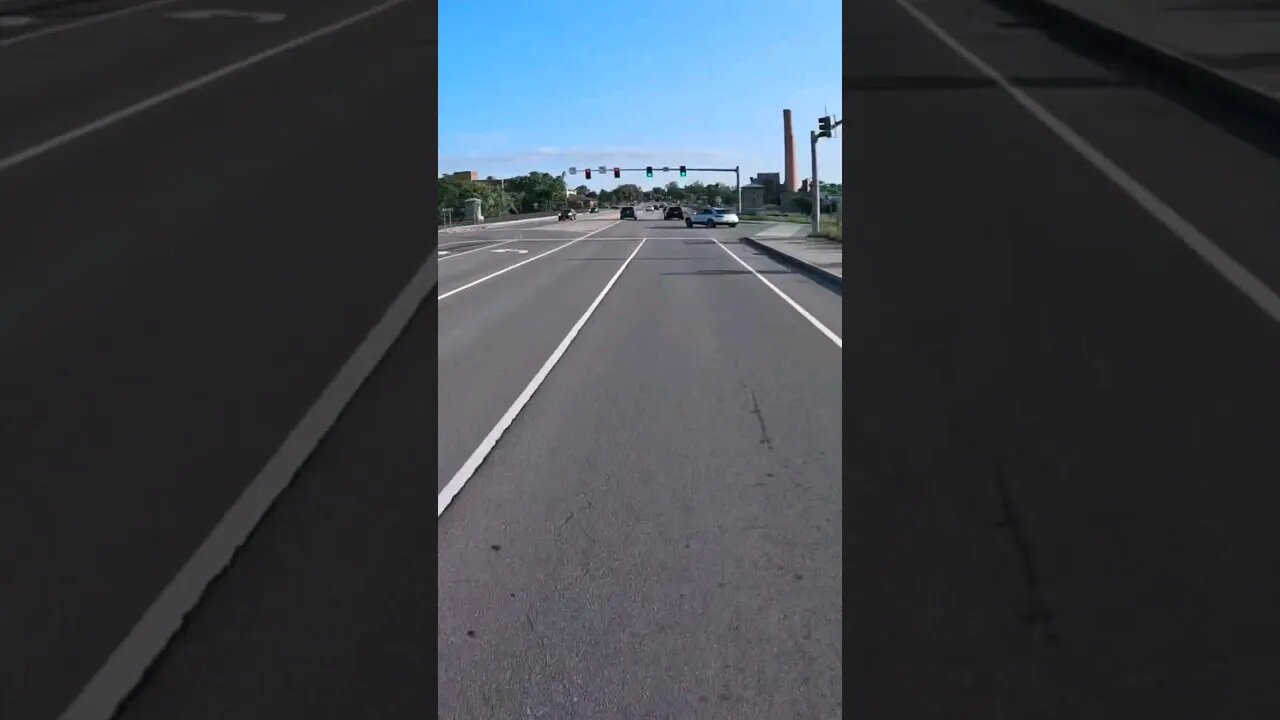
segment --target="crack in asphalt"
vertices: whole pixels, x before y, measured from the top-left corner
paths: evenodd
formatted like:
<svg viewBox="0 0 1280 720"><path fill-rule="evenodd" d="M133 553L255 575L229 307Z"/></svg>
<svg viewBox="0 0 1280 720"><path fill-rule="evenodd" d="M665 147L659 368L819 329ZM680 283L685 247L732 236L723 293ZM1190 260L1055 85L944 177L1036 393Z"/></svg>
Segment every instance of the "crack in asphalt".
<svg viewBox="0 0 1280 720"><path fill-rule="evenodd" d="M753 391L748 388L748 393L751 399L752 407L751 414L755 416L760 428L761 436L760 443L765 445L771 452L773 449L772 440L768 433L767 426L756 396Z"/></svg>
<svg viewBox="0 0 1280 720"><path fill-rule="evenodd" d="M996 527L1008 530L1016 553L1020 561L1023 578L1027 594L1027 610L1023 615L1023 620L1041 629L1046 640L1052 644L1058 644L1059 638L1054 627L1054 614L1044 595L1036 562L1030 546L1030 542L1022 516L1018 513L1012 498L1007 472L1001 470L996 473L996 481L1000 502L1002 517L995 523Z"/></svg>

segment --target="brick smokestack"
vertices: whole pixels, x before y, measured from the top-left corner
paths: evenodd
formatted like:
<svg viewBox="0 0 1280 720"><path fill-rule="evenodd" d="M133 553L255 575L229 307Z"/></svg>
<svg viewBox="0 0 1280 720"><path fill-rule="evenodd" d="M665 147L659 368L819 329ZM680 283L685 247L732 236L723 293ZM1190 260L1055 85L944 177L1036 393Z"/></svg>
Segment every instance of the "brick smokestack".
<svg viewBox="0 0 1280 720"><path fill-rule="evenodd" d="M796 171L791 116L790 109L783 109L784 137L784 187L787 192L796 192Z"/></svg>

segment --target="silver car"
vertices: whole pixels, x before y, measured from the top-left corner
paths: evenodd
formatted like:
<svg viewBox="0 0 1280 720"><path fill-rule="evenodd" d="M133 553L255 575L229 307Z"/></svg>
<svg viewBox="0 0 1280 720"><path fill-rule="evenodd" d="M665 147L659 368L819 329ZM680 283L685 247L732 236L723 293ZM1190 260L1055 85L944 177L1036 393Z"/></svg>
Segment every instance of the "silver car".
<svg viewBox="0 0 1280 720"><path fill-rule="evenodd" d="M704 225L709 228L713 228L719 225L726 225L733 228L739 223L739 218L735 212L719 208L705 208L685 218L686 227L692 227L696 225Z"/></svg>

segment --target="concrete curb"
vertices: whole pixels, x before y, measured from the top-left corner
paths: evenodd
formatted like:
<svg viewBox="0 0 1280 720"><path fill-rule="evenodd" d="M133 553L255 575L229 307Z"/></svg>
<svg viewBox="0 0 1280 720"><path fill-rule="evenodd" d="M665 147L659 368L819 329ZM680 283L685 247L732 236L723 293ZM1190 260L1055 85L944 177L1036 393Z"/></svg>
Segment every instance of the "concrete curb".
<svg viewBox="0 0 1280 720"><path fill-rule="evenodd" d="M740 242L760 251L781 263L797 269L819 283L842 294L843 286L843 280L842 276L760 242L750 237L745 236L740 238Z"/></svg>
<svg viewBox="0 0 1280 720"><path fill-rule="evenodd" d="M995 4L1026 11L1082 33L1130 58L1136 59L1179 81L1213 94L1223 100L1275 119L1280 119L1280 99L1260 89L1238 80L1169 48L1142 40L1129 33L1081 11L1069 9L1054 0L995 0Z"/></svg>
<svg viewBox="0 0 1280 720"><path fill-rule="evenodd" d="M500 226L513 225L547 220L556 218L559 214L551 214L553 215L542 216L534 218L527 218L518 220L487 223L482 223L474 225L468 225L454 226L444 229L438 229L438 233L454 233Z"/></svg>

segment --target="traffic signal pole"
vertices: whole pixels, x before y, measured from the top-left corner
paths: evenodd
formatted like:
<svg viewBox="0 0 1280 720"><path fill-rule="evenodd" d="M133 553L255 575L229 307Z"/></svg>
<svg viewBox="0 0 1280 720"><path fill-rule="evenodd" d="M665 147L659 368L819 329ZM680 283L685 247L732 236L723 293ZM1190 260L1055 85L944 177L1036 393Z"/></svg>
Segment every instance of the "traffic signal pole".
<svg viewBox="0 0 1280 720"><path fill-rule="evenodd" d="M742 201L740 177L740 166L736 166L734 171L735 173L735 184L736 206L736 212L740 214L742 213Z"/></svg>
<svg viewBox="0 0 1280 720"><path fill-rule="evenodd" d="M811 146L812 170L812 194L811 235L816 235L819 231L820 205L820 184L818 180L818 169L817 152L818 132L811 130L810 136Z"/></svg>
<svg viewBox="0 0 1280 720"><path fill-rule="evenodd" d="M819 130L811 130L810 138L811 142L812 168L812 195L811 235L815 235L819 232L821 203L820 182L818 177L817 142L822 137L832 137L832 130L842 124L843 120L833 121L832 116L824 116L819 119Z"/></svg>

